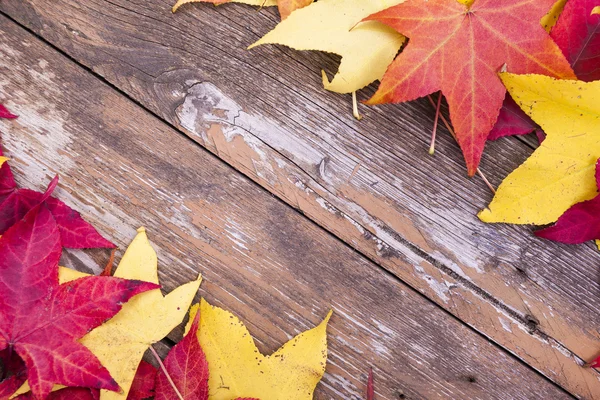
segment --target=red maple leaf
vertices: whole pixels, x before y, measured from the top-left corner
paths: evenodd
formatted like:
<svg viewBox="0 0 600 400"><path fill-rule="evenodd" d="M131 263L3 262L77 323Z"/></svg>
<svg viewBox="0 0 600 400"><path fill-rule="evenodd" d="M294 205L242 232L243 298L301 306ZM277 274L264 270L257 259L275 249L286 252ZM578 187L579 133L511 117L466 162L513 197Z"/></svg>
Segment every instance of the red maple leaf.
<svg viewBox="0 0 600 400"><path fill-rule="evenodd" d="M63 247L72 248L115 248L114 244L103 238L92 225L88 223L74 210L58 199L50 197L46 199L46 205L52 214L58 226L60 232ZM0 235L22 218L31 209L40 202L44 194L30 189L18 189L8 162L4 163L0 169ZM0 156L3 154L0 148Z"/></svg>
<svg viewBox="0 0 600 400"><path fill-rule="evenodd" d="M127 400L143 400L154 396L155 385L157 373L157 369L152 365L142 360L137 370L128 395Z"/></svg>
<svg viewBox="0 0 600 400"><path fill-rule="evenodd" d="M600 79L600 15L596 14L592 14L592 10L600 4L597 0L569 0L551 32L551 36L561 49L563 53L571 65L578 79L587 82L595 81Z"/></svg>
<svg viewBox="0 0 600 400"><path fill-rule="evenodd" d="M545 135L541 127L534 122L516 103L508 93L504 102L497 121L493 128L490 132L487 140L496 140L502 137L510 136L523 135L535 132L539 142L541 143L545 137Z"/></svg>
<svg viewBox="0 0 600 400"><path fill-rule="evenodd" d="M99 361L88 349L78 342L79 338L111 317L120 310L122 304L138 293L157 288L155 284L108 277L86 277L61 285L58 279L58 263L62 250L59 228L46 201L51 192L51 188L42 198L42 202L29 211L24 218L8 229L0 239L0 337L0 351L6 349L16 352L24 362L27 369L27 376L33 395L38 398L43 398L49 394L54 384L118 390L118 385Z"/></svg>
<svg viewBox="0 0 600 400"><path fill-rule="evenodd" d="M0 352L0 360L2 363L2 376L0 384L0 399L7 399L20 388L27 378L26 369L25 365L21 358L15 353L7 349Z"/></svg>
<svg viewBox="0 0 600 400"><path fill-rule="evenodd" d="M0 118L13 119L18 117L18 116L11 113L4 105L0 104Z"/></svg>
<svg viewBox="0 0 600 400"><path fill-rule="evenodd" d="M535 232L536 236L555 241L571 244L577 244L592 240L600 239L600 194L593 199L578 203L574 205L570 208L559 218L555 224L549 227ZM600 159L596 166L596 183L600 189Z"/></svg>
<svg viewBox="0 0 600 400"><path fill-rule="evenodd" d="M168 375L162 369L158 371L156 379L155 396L155 400L170 400L182 398L185 400L204 400L208 399L208 386L209 372L207 360L197 338L197 334L199 322L199 312L198 312L187 335L178 343L172 348L164 361L164 367ZM176 387L179 394L175 392L173 385Z"/></svg>
<svg viewBox="0 0 600 400"><path fill-rule="evenodd" d="M51 393L46 397L46 400L100 400L100 391L97 389L84 388L76 387L70 387L68 388L61 389ZM17 396L16 400L35 400L35 398L31 392Z"/></svg>
<svg viewBox="0 0 600 400"><path fill-rule="evenodd" d="M598 5L598 0L569 0L566 5L550 35L557 44L571 65L578 79L588 82L600 79L600 15L592 14L593 8ZM488 140L495 140L503 136L522 135L535 131L539 139L543 132L535 122L519 108L508 94L506 98L496 124L489 135Z"/></svg>
<svg viewBox="0 0 600 400"><path fill-rule="evenodd" d="M451 120L466 161L469 175L475 174L488 135L496 121L505 96L506 90L497 74L505 64L508 71L521 74L535 73L564 78L575 78L574 73L560 50L540 24L540 20L548 11L556 0L476 0L470 8L454 0L409 0L370 16L366 20L377 20L391 27L409 38L408 44L389 67L377 91L367 103L372 104L410 101L441 90L449 104Z"/></svg>

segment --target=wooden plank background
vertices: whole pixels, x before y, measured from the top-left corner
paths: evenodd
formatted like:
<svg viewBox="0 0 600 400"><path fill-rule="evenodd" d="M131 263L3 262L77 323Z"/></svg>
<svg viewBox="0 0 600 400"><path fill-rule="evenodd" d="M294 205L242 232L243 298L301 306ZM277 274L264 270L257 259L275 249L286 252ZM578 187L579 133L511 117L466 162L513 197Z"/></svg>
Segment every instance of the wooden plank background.
<svg viewBox="0 0 600 400"><path fill-rule="evenodd" d="M359 122L351 118L349 97L326 92L320 86L320 67L335 71L336 57L315 53L300 53L272 45L248 52L243 49L274 26L278 18L273 10L254 11L249 7L192 5L172 16L169 2L162 0L25 1L0 3L3 20L3 100L22 116L15 122L2 122L3 140L14 159L21 183L39 188L56 171L63 177L59 194L123 246L138 225L146 225L158 248L166 291L202 270L206 277L202 292L247 320L263 349L272 350L289 337L319 321L330 304L337 312L332 324L331 363L317 398L362 398L367 365L373 364L379 373L378 394L384 398L502 398L565 398L559 387L578 398L600 398L600 381L596 371L580 368L600 350L597 252L591 245L563 246L533 238L529 228L480 224L475 215L492 197L479 178L467 179L460 153L448 134L439 139L435 157L426 155L433 111L427 101L360 109L366 118ZM511 138L489 145L481 167L495 185L532 152L528 141ZM71 262L87 265L102 254L71 253ZM373 91L372 86L359 96L366 99ZM217 156L212 158L198 144Z"/></svg>

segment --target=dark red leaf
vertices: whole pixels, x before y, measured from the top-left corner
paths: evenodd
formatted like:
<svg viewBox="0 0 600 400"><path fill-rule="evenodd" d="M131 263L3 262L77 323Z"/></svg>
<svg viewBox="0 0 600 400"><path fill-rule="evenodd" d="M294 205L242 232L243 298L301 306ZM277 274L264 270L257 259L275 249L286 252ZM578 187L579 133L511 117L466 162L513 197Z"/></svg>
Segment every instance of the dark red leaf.
<svg viewBox="0 0 600 400"><path fill-rule="evenodd" d="M143 400L154 396L154 392L157 372L157 369L152 365L142 360L137 370L128 395L127 400Z"/></svg>
<svg viewBox="0 0 600 400"><path fill-rule="evenodd" d="M100 390L96 389L73 387L69 387L51 393L45 398L48 400L100 400ZM15 400L35 400L35 398L31 392L18 396Z"/></svg>
<svg viewBox="0 0 600 400"><path fill-rule="evenodd" d="M11 113L4 105L0 104L0 118L13 119L18 117L18 116Z"/></svg>
<svg viewBox="0 0 600 400"><path fill-rule="evenodd" d="M597 196L593 199L576 204L566 211L553 226L535 232L536 235L543 238L560 242L572 244L582 243L591 240L600 239L600 196ZM599 188L600 186L600 160L596 165L596 181Z"/></svg>
<svg viewBox="0 0 600 400"><path fill-rule="evenodd" d="M520 108L508 93L507 93L497 121L489 135L487 140L496 140L502 137L528 134L535 131L543 132L539 126Z"/></svg>
<svg viewBox="0 0 600 400"><path fill-rule="evenodd" d="M114 244L103 238L92 225L83 220L79 213L72 209L60 200L51 197L46 200L48 208L53 215L59 229L63 246L69 248L115 248ZM5 162L0 169L0 235L22 218L27 212L41 201L42 193L27 189L18 189L9 165Z"/></svg>
<svg viewBox="0 0 600 400"><path fill-rule="evenodd" d="M592 11L595 7L600 5L599 0L569 0L551 32L551 36L561 49L573 68L575 73L579 80L590 82L600 79L600 15L596 14L592 15Z"/></svg>
<svg viewBox="0 0 600 400"><path fill-rule="evenodd" d="M86 277L61 285L58 280L58 263L62 250L59 228L45 201L29 210L24 218L8 229L0 239L0 302L0 351L8 348L17 353L25 363L27 370L27 377L34 396L42 399L49 394L54 384L118 390L118 385L99 361L78 339L117 313L122 304L138 293L158 288L154 284L108 277ZM49 195L42 195L42 201Z"/></svg>
<svg viewBox="0 0 600 400"><path fill-rule="evenodd" d="M0 359L2 362L2 382L0 382L0 399L5 399L10 397L26 381L27 377L25 365L21 358L14 352L6 349L0 352Z"/></svg>
<svg viewBox="0 0 600 400"><path fill-rule="evenodd" d="M164 365L170 377L174 383L184 400L204 400L208 399L208 383L209 375L208 364L204 353L197 339L197 333L199 322L199 313L197 313L190 330L184 338L172 348L164 361ZM171 385L163 370L159 370L157 375L156 384L156 400L171 400L179 398Z"/></svg>

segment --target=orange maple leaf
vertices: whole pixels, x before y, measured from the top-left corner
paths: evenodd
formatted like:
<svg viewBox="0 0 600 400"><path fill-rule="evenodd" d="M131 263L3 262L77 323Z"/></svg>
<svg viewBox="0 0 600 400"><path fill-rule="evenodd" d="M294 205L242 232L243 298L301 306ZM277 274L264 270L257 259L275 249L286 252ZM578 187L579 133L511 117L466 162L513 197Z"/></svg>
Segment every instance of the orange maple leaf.
<svg viewBox="0 0 600 400"><path fill-rule="evenodd" d="M409 101L441 90L449 103L451 119L466 162L469 175L474 175L478 166L488 134L494 126L504 99L506 90L497 74L505 65L509 72L520 74L534 73L567 79L576 79L573 71L561 51L541 25L540 21L556 0L475 0L469 7L454 0L408 0L403 3L370 16L365 20L377 20L393 28L409 38L409 43L388 69L377 92L367 103L372 104Z"/></svg>

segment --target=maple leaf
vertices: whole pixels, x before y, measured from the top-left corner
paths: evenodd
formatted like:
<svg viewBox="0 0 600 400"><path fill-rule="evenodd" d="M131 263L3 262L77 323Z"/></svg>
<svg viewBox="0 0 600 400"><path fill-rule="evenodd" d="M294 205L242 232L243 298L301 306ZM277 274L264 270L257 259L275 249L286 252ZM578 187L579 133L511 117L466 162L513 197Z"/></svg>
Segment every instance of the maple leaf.
<svg viewBox="0 0 600 400"><path fill-rule="evenodd" d="M291 16L277 25L272 31L253 44L249 48L265 44L282 44L297 50L316 50L337 54L342 57L338 71L331 83L323 70L322 75L324 87L328 90L340 93L350 93L360 89L381 78L405 41L404 37L391 28L373 21L361 23L362 19L371 14L397 4L403 0L366 1L362 0L320 0L296 12Z"/></svg>
<svg viewBox="0 0 600 400"><path fill-rule="evenodd" d="M591 199L596 196L597 190L594 177L596 162L600 156L600 81L588 83L579 81L561 80L539 75L518 75L502 73L501 77L512 96L528 115L543 128L548 136L529 158L503 181L489 207L478 214L483 222L497 222L544 225L554 222L573 204Z"/></svg>
<svg viewBox="0 0 600 400"><path fill-rule="evenodd" d="M118 386L107 371L90 351L77 341L91 329L101 324L120 310L123 303L136 294L156 288L155 284L138 281L132 281L109 277L85 277L60 286L58 279L58 263L62 250L59 228L45 200L50 196L53 186L51 185L39 204L29 211L23 219L12 226L0 239L0 269L1 273L0 286L0 350L10 349L19 355L27 367L27 376L34 396L40 398L47 396L55 383L70 386L80 386L118 390Z"/></svg>
<svg viewBox="0 0 600 400"><path fill-rule="evenodd" d="M453 0L409 0L400 4L375 14L365 19L380 21L408 37L410 42L389 67L376 93L367 103L376 104L413 100L441 90L449 104L451 120L454 126L458 142L463 152L469 175L474 175L480 160L487 137L497 119L507 90L496 74L505 64L510 72L523 73L539 73L564 78L575 78L574 73L560 50L540 24L540 20L554 4L554 0L478 0L468 7Z"/></svg>
<svg viewBox="0 0 600 400"><path fill-rule="evenodd" d="M575 204L559 217L555 225L549 227L535 232L537 236L547 239L570 244L577 244L592 240L600 239L600 196L597 196L590 200ZM600 189L600 163L596 163L596 184Z"/></svg>
<svg viewBox="0 0 600 400"><path fill-rule="evenodd" d="M114 244L103 238L94 227L85 221L80 214L56 198L48 197L45 201L57 224L60 232L63 247L72 248L115 248ZM8 163L0 163L0 235L22 218L26 213L40 202L44 194L33 190L17 188L12 172ZM0 148L0 160L3 154Z"/></svg>
<svg viewBox="0 0 600 400"><path fill-rule="evenodd" d="M201 283L201 278L180 286L166 296L162 295L160 289L151 290L133 298L122 307L121 311L110 320L87 334L79 341L99 359L122 389L122 392L102 391L102 399L126 399L139 364L145 351L153 344L161 340L181 323ZM114 274L116 278L139 280L158 284L157 261L156 253L149 242L144 228L140 228L137 235L129 246ZM88 275L66 268L60 268L60 283L66 283ZM26 392L29 388L24 387L19 390L20 393ZM114 338L119 338L117 345Z"/></svg>
<svg viewBox="0 0 600 400"><path fill-rule="evenodd" d="M595 81L600 79L600 15L595 14L593 11L598 4L598 0L569 0L566 5L556 24L551 32L551 36L561 49L563 53L571 65L578 79L587 82Z"/></svg>
<svg viewBox="0 0 600 400"><path fill-rule="evenodd" d="M144 361L141 361L136 372L128 395L126 400L143 400L154 396L157 370L154 366Z"/></svg>
<svg viewBox="0 0 600 400"><path fill-rule="evenodd" d="M243 396L268 400L284 399L289 400L310 400L315 387L324 373L327 356L327 346L326 329L331 313L318 326L295 337L270 356L264 356L257 349L246 327L232 314L222 309L212 306L202 298L200 305L193 306L189 315L192 321L200 308L200 326L196 334L210 367L209 390L211 400L229 400L233 398L244 398ZM186 332L190 329L189 323Z"/></svg>
<svg viewBox="0 0 600 400"><path fill-rule="evenodd" d="M18 116L11 113L4 105L0 104L0 118L11 119L17 118Z"/></svg>
<svg viewBox="0 0 600 400"><path fill-rule="evenodd" d="M209 395L208 381L209 377L208 363L204 353L196 336L198 330L200 315L197 313L192 323L191 328L181 341L172 348L164 361L163 369L159 370L156 379L155 400L170 400L174 399L189 400L207 400ZM168 374L165 374L165 369Z"/></svg>
<svg viewBox="0 0 600 400"><path fill-rule="evenodd" d="M6 349L0 352L0 359L2 362L2 382L0 382L0 399L7 399L20 387L27 378L26 367L22 359L14 352L8 349Z"/></svg>
<svg viewBox="0 0 600 400"><path fill-rule="evenodd" d="M96 389L73 387L68 387L51 393L44 399L49 400L100 400L99 391L100 390ZM18 400L36 400L32 393L28 392L28 393L20 395L14 399Z"/></svg>
<svg viewBox="0 0 600 400"><path fill-rule="evenodd" d="M508 136L523 135L535 132L540 144L543 140L544 134L542 130L516 103L509 94L507 94L497 121L493 128L489 134L487 140L496 140L500 138Z"/></svg>

